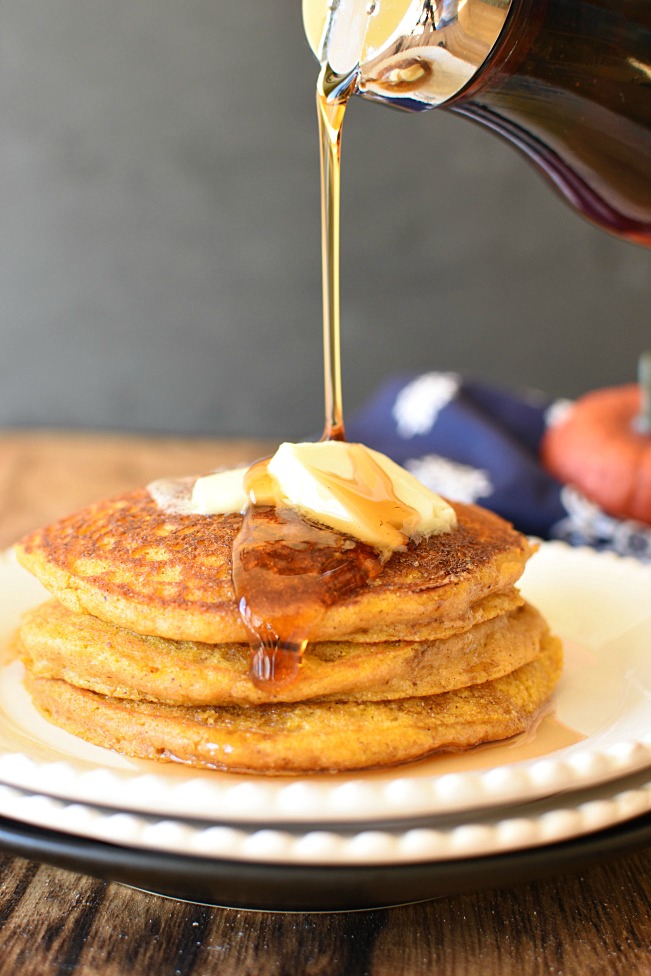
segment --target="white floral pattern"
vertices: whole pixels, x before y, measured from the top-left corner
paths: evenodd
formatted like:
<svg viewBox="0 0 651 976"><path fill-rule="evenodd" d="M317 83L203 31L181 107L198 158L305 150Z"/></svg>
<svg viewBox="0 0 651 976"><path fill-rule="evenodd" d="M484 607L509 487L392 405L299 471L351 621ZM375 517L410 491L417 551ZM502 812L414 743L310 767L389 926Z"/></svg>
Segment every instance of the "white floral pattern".
<svg viewBox="0 0 651 976"><path fill-rule="evenodd" d="M551 403L545 412L544 417L545 424L547 428L556 426L564 421L569 414L574 404L572 400L566 399L558 399Z"/></svg>
<svg viewBox="0 0 651 976"><path fill-rule="evenodd" d="M613 518L571 486L565 486L561 492L561 501L569 515L551 528L551 537L575 545L587 545L598 549L612 551L620 555L634 557L643 561L651 561L651 526L632 520Z"/></svg>
<svg viewBox="0 0 651 976"><path fill-rule="evenodd" d="M441 410L457 395L461 382L460 375L453 373L430 372L420 376L405 386L396 397L392 412L399 435L406 439L419 435L424 435L430 432Z"/></svg>
<svg viewBox="0 0 651 976"><path fill-rule="evenodd" d="M467 503L474 503L477 499L489 497L494 489L488 473L484 470L456 462L437 454L428 454L418 458L408 459L403 466L430 489L448 498Z"/></svg>

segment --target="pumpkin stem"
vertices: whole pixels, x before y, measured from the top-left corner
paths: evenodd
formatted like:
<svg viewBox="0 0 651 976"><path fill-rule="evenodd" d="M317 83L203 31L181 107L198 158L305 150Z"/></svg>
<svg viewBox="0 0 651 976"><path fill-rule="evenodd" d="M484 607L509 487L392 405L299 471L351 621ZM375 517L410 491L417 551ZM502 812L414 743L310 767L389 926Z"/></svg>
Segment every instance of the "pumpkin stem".
<svg viewBox="0 0 651 976"><path fill-rule="evenodd" d="M647 351L640 356L638 367L638 380L640 387L641 396L640 411L634 421L634 426L636 431L643 434L651 434L651 351Z"/></svg>

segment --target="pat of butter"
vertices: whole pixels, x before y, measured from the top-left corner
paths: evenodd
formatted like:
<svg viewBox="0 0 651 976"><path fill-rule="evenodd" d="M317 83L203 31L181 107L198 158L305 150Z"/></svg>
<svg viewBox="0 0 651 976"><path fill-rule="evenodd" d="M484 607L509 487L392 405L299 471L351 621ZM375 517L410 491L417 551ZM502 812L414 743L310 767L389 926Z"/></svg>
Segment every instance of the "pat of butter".
<svg viewBox="0 0 651 976"><path fill-rule="evenodd" d="M282 444L268 464L268 471L276 479L283 495L291 505L304 514L381 549L395 549L410 539L420 539L436 533L450 531L456 523L455 511L439 496L426 487L410 473L384 455L362 445L336 441L327 441L318 443Z"/></svg>
<svg viewBox="0 0 651 976"><path fill-rule="evenodd" d="M451 506L407 471L384 455L362 445L336 441L313 443L283 443L266 465L266 492L271 485L272 494L257 498L262 502L288 505L306 517L354 537L386 552L396 549L410 539L422 539L434 534L450 531L456 524L456 515ZM245 510L250 501L243 484L247 469L222 472L197 480L192 497L192 510L205 514L223 514ZM257 495L254 478L250 495Z"/></svg>
<svg viewBox="0 0 651 976"><path fill-rule="evenodd" d="M216 514L244 513L249 504L249 497L244 487L244 478L249 468L244 467L230 470L220 471L204 477L197 479L193 487L191 499L191 508L194 513L207 515Z"/></svg>

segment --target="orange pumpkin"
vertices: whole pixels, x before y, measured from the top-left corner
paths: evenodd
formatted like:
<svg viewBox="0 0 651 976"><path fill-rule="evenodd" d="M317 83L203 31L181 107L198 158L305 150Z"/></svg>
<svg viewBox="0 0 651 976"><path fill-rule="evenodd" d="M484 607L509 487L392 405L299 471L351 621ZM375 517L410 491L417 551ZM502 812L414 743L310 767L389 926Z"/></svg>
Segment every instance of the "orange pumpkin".
<svg viewBox="0 0 651 976"><path fill-rule="evenodd" d="M546 469L562 482L572 484L610 515L651 523L651 434L638 432L635 425L640 412L642 399L640 387L636 384L593 391L577 400L558 424L549 428L541 443L541 458Z"/></svg>

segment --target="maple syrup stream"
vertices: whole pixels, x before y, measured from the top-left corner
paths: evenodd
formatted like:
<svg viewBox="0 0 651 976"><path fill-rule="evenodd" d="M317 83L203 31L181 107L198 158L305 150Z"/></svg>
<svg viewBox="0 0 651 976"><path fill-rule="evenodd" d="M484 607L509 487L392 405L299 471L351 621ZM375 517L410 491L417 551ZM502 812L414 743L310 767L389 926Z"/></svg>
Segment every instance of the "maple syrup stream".
<svg viewBox="0 0 651 976"><path fill-rule="evenodd" d="M376 549L331 529L307 521L281 502L264 460L250 467L244 483L251 500L233 547L233 580L240 613L251 638L250 674L255 685L270 693L297 678L303 653L315 626L327 609L379 573L384 559ZM339 76L324 64L317 83L316 101L320 135L325 423L322 440L345 440L341 386L340 349L340 165L341 131L347 103L354 87L355 75Z"/></svg>
<svg viewBox="0 0 651 976"><path fill-rule="evenodd" d="M347 104L354 87L354 77L336 75L327 64L322 67L317 83L316 101L320 140L321 233L323 320L325 423L323 439L345 440L342 403L340 341L340 164L342 127Z"/></svg>

